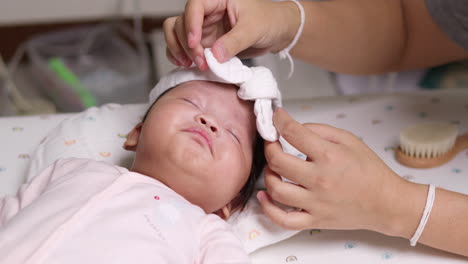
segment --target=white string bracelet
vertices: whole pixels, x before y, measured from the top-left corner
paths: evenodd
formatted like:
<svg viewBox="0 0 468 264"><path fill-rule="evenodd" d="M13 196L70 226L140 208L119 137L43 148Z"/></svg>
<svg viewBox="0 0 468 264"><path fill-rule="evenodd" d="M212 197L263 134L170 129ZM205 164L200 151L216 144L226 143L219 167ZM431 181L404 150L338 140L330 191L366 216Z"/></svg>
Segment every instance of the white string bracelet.
<svg viewBox="0 0 468 264"><path fill-rule="evenodd" d="M283 59L288 58L290 65L290 71L288 75L288 79L290 79L294 71L294 62L289 52L296 44L302 33L304 27L305 21L305 13L302 4L297 0L286 0L292 2L296 4L300 11L300 16L301 22L297 32L291 43L284 49L278 52L279 55L281 59Z"/></svg>
<svg viewBox="0 0 468 264"><path fill-rule="evenodd" d="M421 235L429 218L433 205L435 198L435 186L432 184L430 184L429 187L425 208L418 227L412 238L410 240L410 244L411 246L415 246Z"/></svg>

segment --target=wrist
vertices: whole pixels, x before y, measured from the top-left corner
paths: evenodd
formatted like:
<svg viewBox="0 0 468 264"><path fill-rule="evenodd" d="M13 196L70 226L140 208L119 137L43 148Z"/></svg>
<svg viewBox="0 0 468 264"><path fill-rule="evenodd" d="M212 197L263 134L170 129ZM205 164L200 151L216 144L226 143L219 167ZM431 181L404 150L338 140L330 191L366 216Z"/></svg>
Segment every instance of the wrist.
<svg viewBox="0 0 468 264"><path fill-rule="evenodd" d="M293 40L301 24L301 16L300 11L296 4L290 1L282 1L278 2L273 3L275 11L275 17L281 18L276 21L281 21L279 28L271 27L271 30L276 30L277 38L271 50L273 53L277 53L287 47Z"/></svg>
<svg viewBox="0 0 468 264"><path fill-rule="evenodd" d="M427 196L428 186L423 184L419 184L403 180L399 185L399 188L394 190L393 199L389 201L387 208L388 214L379 232L392 236L401 237L408 239L412 237L417 228L424 211Z"/></svg>

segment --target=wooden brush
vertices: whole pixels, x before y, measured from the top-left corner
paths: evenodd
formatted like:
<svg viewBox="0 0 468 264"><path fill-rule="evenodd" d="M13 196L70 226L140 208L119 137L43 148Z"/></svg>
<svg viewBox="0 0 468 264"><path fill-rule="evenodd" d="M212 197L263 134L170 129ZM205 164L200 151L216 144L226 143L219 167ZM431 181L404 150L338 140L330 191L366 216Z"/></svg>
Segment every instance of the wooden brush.
<svg viewBox="0 0 468 264"><path fill-rule="evenodd" d="M457 126L446 123L422 123L404 129L400 134L400 145L396 152L396 157L397 161L406 166L414 168L430 168L439 166L451 160L461 151L468 148L468 134L458 136L458 131Z"/></svg>

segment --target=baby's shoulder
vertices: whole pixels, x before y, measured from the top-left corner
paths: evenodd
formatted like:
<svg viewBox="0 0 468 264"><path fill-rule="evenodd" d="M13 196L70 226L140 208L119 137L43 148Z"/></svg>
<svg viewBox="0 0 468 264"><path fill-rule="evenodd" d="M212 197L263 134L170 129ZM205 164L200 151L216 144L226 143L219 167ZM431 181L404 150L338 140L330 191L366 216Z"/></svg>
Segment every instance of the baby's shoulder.
<svg viewBox="0 0 468 264"><path fill-rule="evenodd" d="M217 215L213 214L204 214L200 219L199 223L199 227L202 234L215 233L233 233L233 230L231 226L224 220Z"/></svg>
<svg viewBox="0 0 468 264"><path fill-rule="evenodd" d="M91 180L95 181L110 180L114 179L126 173L128 170L124 168L111 164L90 159L74 158L67 158L57 160L47 168L41 172L41 175L45 173L49 175L51 181L57 183L72 180L82 180L86 181Z"/></svg>

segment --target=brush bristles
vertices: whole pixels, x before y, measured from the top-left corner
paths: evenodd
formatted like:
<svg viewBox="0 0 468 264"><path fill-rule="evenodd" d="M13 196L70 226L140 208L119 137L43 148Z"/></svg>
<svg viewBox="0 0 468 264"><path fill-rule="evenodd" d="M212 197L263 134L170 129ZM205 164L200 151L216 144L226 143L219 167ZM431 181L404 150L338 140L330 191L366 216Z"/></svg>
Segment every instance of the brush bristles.
<svg viewBox="0 0 468 264"><path fill-rule="evenodd" d="M403 152L407 155L418 158L434 158L443 155L452 149L455 143L458 133L457 127L451 124L441 123L427 123L423 124L419 124L405 129L400 135L400 146Z"/></svg>

